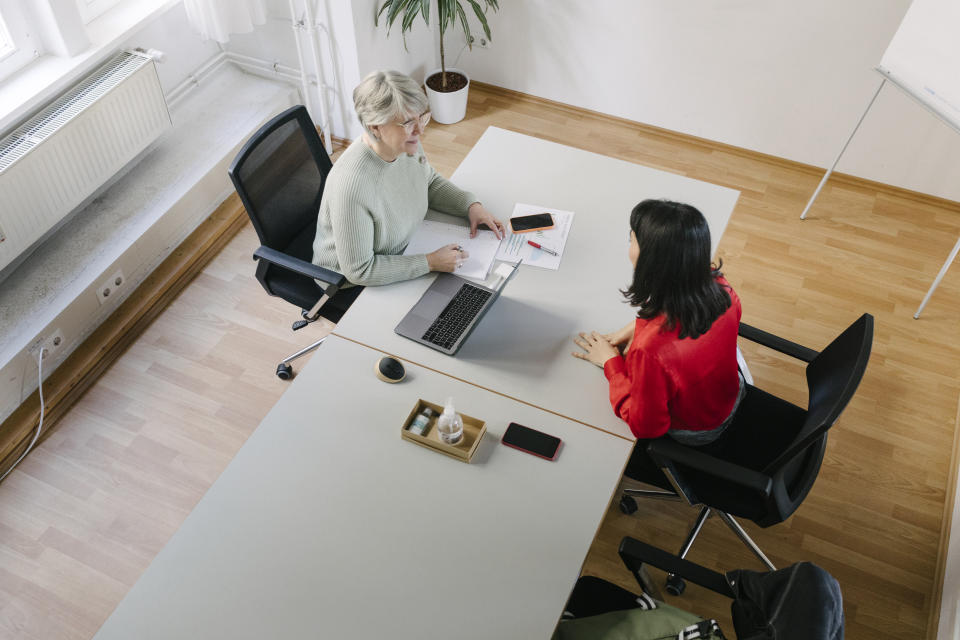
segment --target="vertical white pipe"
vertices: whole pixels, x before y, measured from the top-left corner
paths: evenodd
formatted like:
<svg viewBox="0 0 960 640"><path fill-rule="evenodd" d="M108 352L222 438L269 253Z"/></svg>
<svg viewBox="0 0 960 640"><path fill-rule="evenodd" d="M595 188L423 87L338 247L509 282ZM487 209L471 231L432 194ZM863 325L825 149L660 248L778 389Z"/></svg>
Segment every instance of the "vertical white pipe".
<svg viewBox="0 0 960 640"><path fill-rule="evenodd" d="M320 106L321 125L323 133L324 145L329 155L333 153L325 89L326 85L322 80L322 63L317 24L315 18L313 6L313 0L305 0L307 28L310 34L317 80L317 90Z"/></svg>
<svg viewBox="0 0 960 640"><path fill-rule="evenodd" d="M296 14L296 9L295 0L289 0L291 23L294 34L300 70L301 86L304 101L308 111L312 114L314 110L312 103L311 94L303 52L303 48L300 31L302 26L298 21Z"/></svg>

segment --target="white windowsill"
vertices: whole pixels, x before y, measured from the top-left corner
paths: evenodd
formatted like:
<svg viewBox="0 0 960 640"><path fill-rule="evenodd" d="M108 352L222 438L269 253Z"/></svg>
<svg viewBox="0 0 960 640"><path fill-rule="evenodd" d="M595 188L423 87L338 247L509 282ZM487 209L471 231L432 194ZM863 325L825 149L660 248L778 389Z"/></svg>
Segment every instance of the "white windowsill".
<svg viewBox="0 0 960 640"><path fill-rule="evenodd" d="M131 35L147 23L183 0L138 0L123 3L107 11L87 25L87 33L92 45L87 50L78 55L68 58L49 55L42 56L20 71L0 83L0 136L26 118L104 61Z"/></svg>

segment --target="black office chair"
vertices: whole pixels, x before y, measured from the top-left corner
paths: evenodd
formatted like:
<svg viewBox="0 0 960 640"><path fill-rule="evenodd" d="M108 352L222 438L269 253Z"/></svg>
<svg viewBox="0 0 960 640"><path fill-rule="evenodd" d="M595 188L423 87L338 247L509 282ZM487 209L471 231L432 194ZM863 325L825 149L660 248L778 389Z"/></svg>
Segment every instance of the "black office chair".
<svg viewBox="0 0 960 640"><path fill-rule="evenodd" d="M763 528L785 521L800 506L816 479L824 455L828 431L852 398L865 371L870 354L873 334L873 316L865 313L820 353L745 324L740 325L740 336L790 356L807 362L808 406L805 410L749 384L731 425L716 442L702 447L687 447L665 436L648 444L647 452L663 473L673 491L625 490L619 506L624 513L633 513L637 508L632 496L684 500L691 505L703 505L679 555L685 557L708 516L714 511L771 571L776 568L732 516L748 518ZM684 581L671 574L667 581L667 591L678 596L684 590Z"/></svg>
<svg viewBox="0 0 960 640"><path fill-rule="evenodd" d="M341 289L347 282L344 275L312 264L313 248L320 204L327 176L333 166L305 106L299 105L280 113L260 128L242 148L227 170L262 244L252 256L258 261L256 277L268 294L280 297L301 309L301 319L293 323L292 330L298 330L323 316L336 324L361 287ZM322 339L282 360L275 371L284 380L292 377L291 361L314 350L322 343Z"/></svg>
<svg viewBox="0 0 960 640"><path fill-rule="evenodd" d="M649 596L662 600L649 579L646 566L653 566L730 598L733 624L738 638L746 639L777 638L781 640L837 640L843 637L844 619L840 586L828 572L808 562L800 562L778 571L762 572L739 570L721 574L630 537L624 537L618 551L625 566L633 574L645 595L642 597L598 577L586 576L579 578L564 609L564 620L601 615L612 611L650 607ZM694 633L688 637L703 637L712 625L706 624L700 634Z"/></svg>

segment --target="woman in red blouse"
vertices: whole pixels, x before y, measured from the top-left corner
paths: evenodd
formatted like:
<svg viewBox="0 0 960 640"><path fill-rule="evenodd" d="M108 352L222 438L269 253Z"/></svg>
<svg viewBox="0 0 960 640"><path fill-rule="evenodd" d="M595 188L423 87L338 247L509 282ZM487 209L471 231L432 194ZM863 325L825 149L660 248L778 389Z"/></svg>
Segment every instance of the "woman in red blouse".
<svg viewBox="0 0 960 640"><path fill-rule="evenodd" d="M632 283L623 293L629 303L637 309L636 318L620 330L608 334L582 333L574 341L582 350L572 354L602 367L609 382L611 404L616 414L624 420L638 439L651 439L667 435L686 445L698 446L713 442L725 429L745 390L737 365L737 339L741 310L740 300L720 271L710 263L710 232L704 216L693 206L662 200L644 200L631 211L629 257L634 266ZM638 477L630 468L651 467L643 443L639 443L627 468L627 476Z"/></svg>

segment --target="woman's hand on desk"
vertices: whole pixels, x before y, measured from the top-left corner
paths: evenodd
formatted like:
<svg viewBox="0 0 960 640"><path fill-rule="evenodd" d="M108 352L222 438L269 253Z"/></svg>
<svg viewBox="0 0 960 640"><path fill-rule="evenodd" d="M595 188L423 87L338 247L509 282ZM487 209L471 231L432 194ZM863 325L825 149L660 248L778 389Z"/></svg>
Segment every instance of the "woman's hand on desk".
<svg viewBox="0 0 960 640"><path fill-rule="evenodd" d="M618 330L604 334L602 334L605 339L610 342L613 346L618 348L621 352L625 352L628 348L633 338L637 321L633 320L622 328Z"/></svg>
<svg viewBox="0 0 960 640"><path fill-rule="evenodd" d="M468 217L471 229L470 234L471 238L476 237L478 225L483 224L496 234L498 239L502 239L504 235L504 228L503 223L486 210L481 203L476 202L471 204L468 210Z"/></svg>
<svg viewBox="0 0 960 640"><path fill-rule="evenodd" d="M620 354L616 347L604 336L595 331L588 334L581 332L578 338L574 339L575 344L583 349L586 353L577 351L572 352L572 356L586 360L602 368L607 360Z"/></svg>
<svg viewBox="0 0 960 640"><path fill-rule="evenodd" d="M449 244L431 253L426 255L430 271L453 272L462 265L465 259L469 256L468 252L462 249L456 244Z"/></svg>

